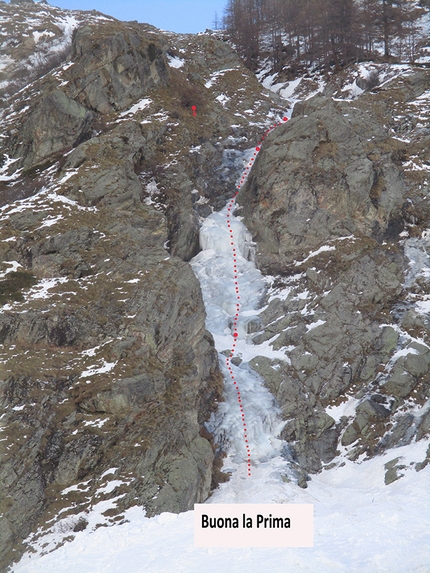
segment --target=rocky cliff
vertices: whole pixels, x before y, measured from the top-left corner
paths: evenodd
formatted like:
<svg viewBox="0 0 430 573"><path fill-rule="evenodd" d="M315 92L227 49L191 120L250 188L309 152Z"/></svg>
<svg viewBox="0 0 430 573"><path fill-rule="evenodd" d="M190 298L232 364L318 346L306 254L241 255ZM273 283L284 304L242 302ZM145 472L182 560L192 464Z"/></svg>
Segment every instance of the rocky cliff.
<svg viewBox="0 0 430 573"><path fill-rule="evenodd" d="M286 425L282 436L293 446L298 463L310 473L341 463L344 455L351 459L376 455L395 445L405 445L428 434L430 417L428 408L430 389L430 325L428 317L429 283L429 253L428 230L430 219L428 187L429 113L430 76L428 70L413 69L351 101L330 98L331 89L295 106L293 118L267 139L240 199L245 220L257 244L257 263L271 279L258 324L250 325L256 350L265 341L285 353L285 360L273 360L257 355L252 364L261 373L283 409ZM425 460L417 460L417 471L429 462L429 451ZM387 467L388 483L399 476Z"/></svg>
<svg viewBox="0 0 430 573"><path fill-rule="evenodd" d="M206 216L225 205L243 168L243 154L290 104L266 91L242 64L231 47L211 33L194 36L163 33L146 24L120 22L95 12L62 11L47 4L17 1L0 5L1 28L0 91L0 433L0 569L5 568L27 545L47 552L82 529L123 522L125 509L139 504L150 516L163 511L181 512L206 499L224 476L221 471L222 454L204 425L222 397L222 381L212 337L205 329L205 311L199 284L188 263L199 250L199 226ZM267 287L258 316L247 324L256 355L252 362L281 406L285 425L281 436L288 442L302 487L311 473L342 464L345 459L360 460L428 436L430 377L429 288L430 260L428 188L430 87L428 70L399 67L385 83L347 101L336 77L323 93L295 105L292 119L266 138L248 180L239 195L240 213L255 237L257 266L266 274ZM386 471L386 484L401 477L403 467L394 450ZM277 350L277 360L259 354L259 345ZM418 472L428 463L429 454L412 465Z"/></svg>
<svg viewBox="0 0 430 573"><path fill-rule="evenodd" d="M55 529L66 537L87 526L88 511L99 508L101 523L121 522L123 509L137 504L145 507L148 515L164 511L181 512L206 499L219 478L220 463L215 454L216 446L203 425L221 398L222 381L211 335L205 329L205 312L198 282L187 262L198 250L199 219L225 200L242 160L240 152L276 111L276 103L241 64L231 47L209 36L175 36L138 23L122 23L95 13L67 12L42 4L0 4L3 26L0 202L1 206L0 345L1 446L0 559L3 566L20 554L23 539ZM198 106L194 118L191 106Z"/></svg>

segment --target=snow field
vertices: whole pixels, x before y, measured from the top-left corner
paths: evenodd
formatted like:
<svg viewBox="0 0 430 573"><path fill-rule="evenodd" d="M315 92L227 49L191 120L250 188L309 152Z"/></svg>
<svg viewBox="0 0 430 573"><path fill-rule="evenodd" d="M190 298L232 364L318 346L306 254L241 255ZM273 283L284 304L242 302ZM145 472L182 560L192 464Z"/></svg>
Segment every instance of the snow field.
<svg viewBox="0 0 430 573"><path fill-rule="evenodd" d="M27 555L13 569L14 573L151 573L219 573L224 570L233 573L263 573L267 571L277 573L429 573L430 549L428 534L430 507L428 492L430 471L405 470L405 477L387 487L383 483L383 464L391 457L388 455L361 463L347 462L344 467L324 472L312 479L306 491L280 479L279 458L274 458L265 469L262 463L249 480L244 474L238 479L222 485L207 502L214 503L272 502L277 503L313 503L315 518L315 544L314 548L268 549L202 549L193 547L193 511L177 515L166 513L150 519L145 517L140 508L131 508L124 516L130 522L114 527L101 527L93 531L87 529L76 534L75 540L42 557ZM404 456L404 464L425 454L425 445L421 442L411 447L397 448L396 455Z"/></svg>

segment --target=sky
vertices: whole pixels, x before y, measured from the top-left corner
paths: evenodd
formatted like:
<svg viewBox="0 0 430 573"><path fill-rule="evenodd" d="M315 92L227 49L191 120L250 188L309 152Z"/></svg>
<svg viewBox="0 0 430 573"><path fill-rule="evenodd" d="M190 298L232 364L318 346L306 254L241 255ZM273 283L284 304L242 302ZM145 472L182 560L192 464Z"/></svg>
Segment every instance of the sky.
<svg viewBox="0 0 430 573"><path fill-rule="evenodd" d="M94 9L122 20L136 20L140 22L151 24L159 28L181 33L197 33L213 27L216 11L220 19L228 0L120 0L63 0L47 0L51 4L63 8L71 9L90 10Z"/></svg>

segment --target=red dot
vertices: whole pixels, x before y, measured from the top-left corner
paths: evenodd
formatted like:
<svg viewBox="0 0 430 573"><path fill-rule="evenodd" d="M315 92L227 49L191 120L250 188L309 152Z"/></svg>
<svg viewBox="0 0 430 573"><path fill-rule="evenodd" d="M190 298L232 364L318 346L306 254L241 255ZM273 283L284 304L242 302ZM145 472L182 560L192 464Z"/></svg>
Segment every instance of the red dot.
<svg viewBox="0 0 430 573"><path fill-rule="evenodd" d="M288 121L288 117L285 116L283 119L284 122Z"/></svg>
<svg viewBox="0 0 430 573"><path fill-rule="evenodd" d="M256 147L256 150L257 152L260 151L260 147Z"/></svg>
<svg viewBox="0 0 430 573"><path fill-rule="evenodd" d="M238 337L238 333L236 332L232 335L236 338Z"/></svg>

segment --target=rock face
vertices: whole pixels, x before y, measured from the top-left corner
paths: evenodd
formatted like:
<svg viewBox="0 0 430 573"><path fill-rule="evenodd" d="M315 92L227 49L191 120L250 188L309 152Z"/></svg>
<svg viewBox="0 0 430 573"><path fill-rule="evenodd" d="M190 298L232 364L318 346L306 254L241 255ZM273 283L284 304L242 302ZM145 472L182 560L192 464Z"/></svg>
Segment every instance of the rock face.
<svg viewBox="0 0 430 573"><path fill-rule="evenodd" d="M93 114L81 105L69 97L62 90L55 90L42 98L40 102L34 106L28 117L25 121L20 132L20 141L15 152L23 156L23 166L30 166L39 163L66 148L71 148L90 135Z"/></svg>
<svg viewBox="0 0 430 573"><path fill-rule="evenodd" d="M0 338L6 361L2 365L1 388L4 436L0 480L2 484L2 558L9 560L20 539L25 538L42 515L42 522L65 507L73 508L67 515L85 512L91 499L100 499L100 475L114 467L111 478L119 481L115 493L120 499L117 514L125 507L138 503L145 506L149 514L165 510L178 511L189 509L196 500L204 500L210 491L214 453L209 441L198 434L220 396L221 378L211 336L204 329L205 314L198 283L189 267L179 259L169 257L163 246L168 237L163 215L135 200L118 212L109 207L81 212L75 203L64 215L65 222L48 238L41 227L40 210L35 217L25 211L10 221L10 230L18 231L18 239L5 256L21 262L37 280L36 289L48 288L47 297L27 294L24 301L6 305L0 319ZM75 491L71 497L59 492L82 481L87 482L86 493ZM49 210L49 200L39 208ZM116 191L122 192L120 179Z"/></svg>
<svg viewBox="0 0 430 573"><path fill-rule="evenodd" d="M160 45L160 37L154 42L151 36L139 34L138 30L122 27L117 23L109 23L101 28L98 34L94 36L94 31L91 26L82 27L76 31L72 47L72 59L77 63L69 71L68 75L73 97L87 108L102 113L124 110L144 95L151 89L168 83L168 69L165 58L166 42Z"/></svg>
<svg viewBox="0 0 430 573"><path fill-rule="evenodd" d="M406 123L405 118L430 88L428 72L417 71L404 81L393 82L376 94L366 94L353 103L338 101L319 95L295 107L292 120L277 129L265 142L247 184L239 196L241 210L257 244L257 263L265 273L275 277L259 317L261 324L249 326L256 346L272 339L272 349L285 351L285 360L274 360L261 356L254 359L253 366L264 378L281 405L286 421L283 437L291 444L300 465L310 472L316 472L334 460L341 450L352 460L363 454L374 455L396 445L404 445L428 433L426 402L430 393L430 324L424 311L420 316L416 293L429 293L424 277L429 248L425 238L403 240L405 236L419 237L429 224L427 171L408 171L409 156L424 157L428 149L428 130ZM404 246L418 240L423 257L422 278L405 281L405 272L409 270ZM411 138L407 147L404 137Z"/></svg>
<svg viewBox="0 0 430 573"><path fill-rule="evenodd" d="M251 178L244 206L246 215L259 243L259 264L262 268L278 264L282 267L307 255L310 249L321 247L322 242L358 233L373 237L382 237L398 213L404 201L404 185L396 159L404 150L404 143L389 137L385 129L371 116L345 102L337 102L323 96L317 96L310 101L296 106L292 121L279 128L264 149ZM264 187L259 186L264 180Z"/></svg>
<svg viewBox="0 0 430 573"><path fill-rule="evenodd" d="M87 526L88 511L109 501L110 510L103 512L102 525L121 521L123 510L137 503L150 515L163 511L181 512L206 499L219 478L220 454L203 425L221 398L222 380L211 335L205 330L205 314L199 285L187 262L198 250L199 218L221 203L241 164L240 147L244 148L276 106L227 45L209 36L183 37L162 34L151 27L94 16L62 41L61 60L50 64L12 100L2 118L1 160L0 377L1 428L0 569L21 553L23 538L55 529L66 537ZM58 9L43 5L15 10L6 5L0 9L11 28L38 38L31 27L36 17L52 24L65 17ZM10 78L24 63L11 51ZM26 59L39 42L32 42L20 55ZM73 12L76 22L86 19L81 13ZM197 119L191 114L191 105L198 105ZM246 88L245 98L237 90L239 85Z"/></svg>

